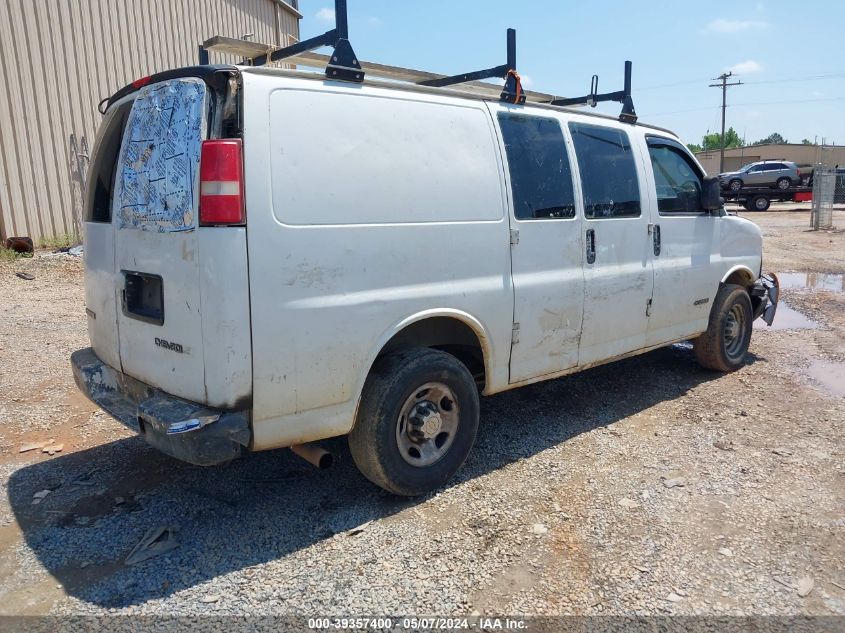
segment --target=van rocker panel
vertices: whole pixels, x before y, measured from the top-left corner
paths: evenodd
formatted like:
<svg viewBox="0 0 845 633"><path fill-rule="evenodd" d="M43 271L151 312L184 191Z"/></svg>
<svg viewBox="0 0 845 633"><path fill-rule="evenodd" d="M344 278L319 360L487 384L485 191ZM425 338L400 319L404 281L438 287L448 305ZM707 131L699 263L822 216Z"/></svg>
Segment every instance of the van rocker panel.
<svg viewBox="0 0 845 633"><path fill-rule="evenodd" d="M125 374L101 361L90 347L72 353L71 362L76 384L85 395L126 426L138 433L152 446L177 459L201 466L215 465L237 458L250 443L251 435L248 411L221 411L172 396Z"/></svg>

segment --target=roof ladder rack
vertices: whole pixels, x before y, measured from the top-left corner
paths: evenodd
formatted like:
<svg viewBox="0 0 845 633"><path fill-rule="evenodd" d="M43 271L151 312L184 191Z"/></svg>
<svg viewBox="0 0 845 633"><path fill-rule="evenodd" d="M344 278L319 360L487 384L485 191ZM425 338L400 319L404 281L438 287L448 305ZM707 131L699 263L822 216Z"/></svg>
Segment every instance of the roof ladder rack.
<svg viewBox="0 0 845 633"><path fill-rule="evenodd" d="M526 95L522 87L520 78L516 70L516 30L509 28L507 32L507 59L506 64L478 71L445 77L421 81L417 84L432 87L442 87L490 78L500 78L505 79L505 84L500 97L501 101L520 104L525 103Z"/></svg>
<svg viewBox="0 0 845 633"><path fill-rule="evenodd" d="M292 45L274 50L264 55L253 58L252 65L257 66L291 57L326 46L334 47L334 51L325 70L326 78L357 82L363 82L365 75L348 39L347 0L335 0L335 28L323 34L297 43Z"/></svg>
<svg viewBox="0 0 845 633"><path fill-rule="evenodd" d="M636 123L637 118L631 95L632 61L625 61L624 86L623 90L609 93L598 94L598 76L594 74L592 78L590 94L577 98L557 99L551 102L553 106L588 105L594 108L598 102L618 101L623 104L622 110L619 116L620 121L628 123Z"/></svg>

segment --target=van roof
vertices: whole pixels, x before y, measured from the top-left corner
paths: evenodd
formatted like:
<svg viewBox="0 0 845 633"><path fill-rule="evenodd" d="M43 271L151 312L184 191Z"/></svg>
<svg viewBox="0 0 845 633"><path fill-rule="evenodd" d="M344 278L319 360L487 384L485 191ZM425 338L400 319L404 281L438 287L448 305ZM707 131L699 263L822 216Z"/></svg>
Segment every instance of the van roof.
<svg viewBox="0 0 845 633"><path fill-rule="evenodd" d="M428 94L437 94L468 99L500 103L498 92L501 91L501 86L484 82L472 82L471 87L479 90L463 90L452 87L446 88L433 87L401 81L382 80L366 77L362 84L387 89ZM327 79L324 73L294 69L285 69L268 66L237 66L238 70L243 73L288 77L289 78L323 83L328 82L341 86L355 86L359 84ZM616 117L600 113L586 111L585 109L553 105L531 100L521 105L529 110L534 108L587 116L618 123L621 121ZM677 135L672 131L662 127L638 121L624 124L660 131L678 140Z"/></svg>

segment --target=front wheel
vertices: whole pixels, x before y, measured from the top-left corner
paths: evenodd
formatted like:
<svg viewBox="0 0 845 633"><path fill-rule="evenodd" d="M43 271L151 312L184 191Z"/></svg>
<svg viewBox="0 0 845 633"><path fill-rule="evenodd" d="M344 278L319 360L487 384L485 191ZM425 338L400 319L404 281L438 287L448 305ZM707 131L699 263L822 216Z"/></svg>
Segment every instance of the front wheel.
<svg viewBox="0 0 845 633"><path fill-rule="evenodd" d="M720 288L711 311L707 331L693 341L694 351L699 364L708 369L724 372L734 371L745 365L745 357L751 340L753 313L750 297L746 289L740 285L726 284Z"/></svg>
<svg viewBox="0 0 845 633"><path fill-rule="evenodd" d="M479 398L475 380L463 363L448 353L428 348L409 348L386 354L377 360L366 382L355 423L348 439L351 454L359 470L373 483L397 495L418 496L441 486L455 474L465 461L474 443L479 421Z"/></svg>
<svg viewBox="0 0 845 633"><path fill-rule="evenodd" d="M734 179L729 182L729 189L733 192L737 192L741 189L743 185L742 181L738 179Z"/></svg>

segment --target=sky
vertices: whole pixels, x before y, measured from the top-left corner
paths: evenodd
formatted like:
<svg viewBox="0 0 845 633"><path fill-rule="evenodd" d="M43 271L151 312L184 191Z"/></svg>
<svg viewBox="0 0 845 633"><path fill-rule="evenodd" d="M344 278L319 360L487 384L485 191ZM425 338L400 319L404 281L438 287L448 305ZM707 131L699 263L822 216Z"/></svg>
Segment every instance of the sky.
<svg viewBox="0 0 845 633"><path fill-rule="evenodd" d="M622 89L624 60L633 61L633 100L640 120L672 129L686 142L699 143L704 133L721 131L721 89L707 87L723 72L732 71L731 82L741 80L744 85L728 88L727 121L748 144L777 132L791 142L812 141L845 144L845 3L840 0L744 1L630 1L592 0L588 2L541 0L348 0L350 40L359 59L453 75L503 64L506 60L505 37L508 26L517 29L517 66L526 88L563 96L581 96L589 93L592 74L599 75L599 93ZM302 40L333 28L333 0L301 0L301 34ZM619 103L598 104L597 111L618 115Z"/></svg>

